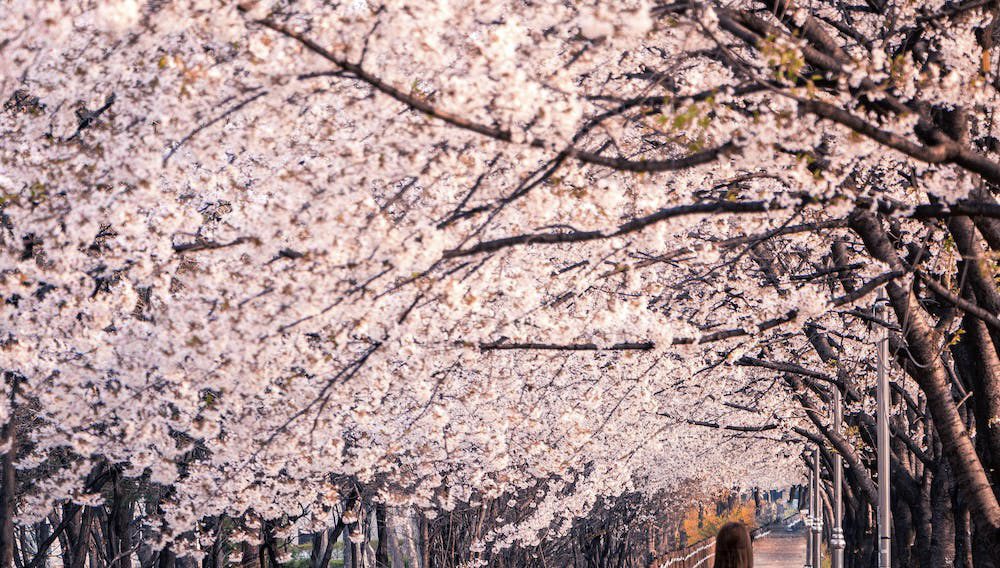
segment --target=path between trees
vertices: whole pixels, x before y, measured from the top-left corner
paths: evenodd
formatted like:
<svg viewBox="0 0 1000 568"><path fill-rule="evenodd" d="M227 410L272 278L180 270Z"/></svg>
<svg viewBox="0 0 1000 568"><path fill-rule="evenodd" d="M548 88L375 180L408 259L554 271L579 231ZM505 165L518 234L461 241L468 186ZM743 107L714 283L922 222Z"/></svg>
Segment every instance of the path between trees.
<svg viewBox="0 0 1000 568"><path fill-rule="evenodd" d="M805 559L806 544L804 531L789 533L779 528L754 543L754 564L756 568L801 568Z"/></svg>

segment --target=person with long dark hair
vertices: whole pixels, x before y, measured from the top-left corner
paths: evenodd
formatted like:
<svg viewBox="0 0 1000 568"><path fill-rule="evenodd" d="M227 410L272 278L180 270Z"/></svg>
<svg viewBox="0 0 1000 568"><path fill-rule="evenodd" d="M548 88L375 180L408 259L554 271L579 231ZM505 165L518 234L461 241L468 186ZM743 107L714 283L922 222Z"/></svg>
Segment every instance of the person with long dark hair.
<svg viewBox="0 0 1000 568"><path fill-rule="evenodd" d="M732 522L724 525L720 530L716 538L714 568L753 568L753 553L751 535L744 524Z"/></svg>

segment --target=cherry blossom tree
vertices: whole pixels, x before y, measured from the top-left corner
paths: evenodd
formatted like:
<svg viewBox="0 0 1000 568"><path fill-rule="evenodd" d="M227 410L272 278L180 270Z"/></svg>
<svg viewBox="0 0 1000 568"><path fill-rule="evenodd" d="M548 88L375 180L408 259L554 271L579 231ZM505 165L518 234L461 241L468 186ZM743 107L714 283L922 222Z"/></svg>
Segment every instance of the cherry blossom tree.
<svg viewBox="0 0 1000 568"><path fill-rule="evenodd" d="M110 2L6 2L0 10L0 263L3 453L0 498L0 564L36 568L57 551L66 567L233 563L281 565L296 535L313 534L311 566L326 566L338 537L356 564L390 565L388 543L410 535L419 565L529 565L598 557L619 546L622 563L647 561L635 548L678 545L649 527L720 491L782 488L801 482L803 446L818 445L827 464L837 452L845 461L850 566L865 566L872 553L870 513L875 504L873 343L879 329L888 329L892 351L894 528L901 566L996 566L1000 541L1000 303L994 255L1000 248L1000 147L993 120L998 92L996 5L985 1L506 2ZM831 389L847 397L846 430L830 428ZM598 547L586 526L618 526ZM888 316L871 312L879 288L888 294Z"/></svg>

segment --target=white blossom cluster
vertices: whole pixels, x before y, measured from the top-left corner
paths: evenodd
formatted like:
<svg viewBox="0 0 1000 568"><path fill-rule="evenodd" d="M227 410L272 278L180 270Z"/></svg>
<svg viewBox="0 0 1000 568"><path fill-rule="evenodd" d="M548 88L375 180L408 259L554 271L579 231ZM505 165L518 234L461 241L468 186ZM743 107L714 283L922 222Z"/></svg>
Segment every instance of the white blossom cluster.
<svg viewBox="0 0 1000 568"><path fill-rule="evenodd" d="M709 2L698 17L670 16L648 2L348 2L50 2L19 0L0 7L0 244L0 369L23 376L14 404L29 410L28 454L17 467L29 473L59 459L63 465L38 479L19 508L22 523L40 517L57 502L92 503L84 480L97 464L124 464L128 473L173 488L164 506L163 537L174 539L211 514L271 518L308 511L301 523L318 522L341 498L337 478L374 486L384 501L446 511L473 499L502 498L535 488L526 519L485 537L487 546L532 545L548 530L566 530L601 497L635 490L653 493L695 481L706 489L796 483L802 413L773 372L734 365L760 353L822 369L801 331L807 320L829 328L862 360L871 355L868 330L840 314L856 303L835 306L829 285L789 277L816 268L829 249L828 236L803 231L775 241L770 252L787 271L769 285L749 245L726 242L792 225L843 218L878 177L886 196L909 206L921 203L899 171L935 180L943 199L965 196L975 183L947 167L918 162L798 110L796 100L767 91L737 95L744 81L710 55L719 40L718 17ZM861 53L845 81L892 77L902 94L946 102L959 91L994 104L995 93L982 89L972 33L943 33L937 76L918 75L912 62ZM751 215L684 215L612 236L622 223L705 199L771 202L775 210ZM678 171L630 172L576 159L568 148L631 160L674 159L729 144L715 160ZM448 114L443 118L412 108L263 22L303 36L406 96ZM463 253L478 244L523 234L601 231L609 237L565 244L536 243ZM793 43L744 60L751 73L779 75L801 55ZM588 123L630 97L663 96L655 112L614 116L577 135ZM458 126L448 116L510 134L504 140ZM750 435L700 424L779 427ZM881 127L908 136L914 125L907 117ZM493 349L516 343L597 349ZM701 341L716 331L750 330L727 340ZM867 279L886 271L874 261L856 273ZM791 321L760 333L759 327L792 311ZM8 383L0 418L12 417ZM899 1L900 22L919 14ZM646 343L651 349L614 349L623 343Z"/></svg>

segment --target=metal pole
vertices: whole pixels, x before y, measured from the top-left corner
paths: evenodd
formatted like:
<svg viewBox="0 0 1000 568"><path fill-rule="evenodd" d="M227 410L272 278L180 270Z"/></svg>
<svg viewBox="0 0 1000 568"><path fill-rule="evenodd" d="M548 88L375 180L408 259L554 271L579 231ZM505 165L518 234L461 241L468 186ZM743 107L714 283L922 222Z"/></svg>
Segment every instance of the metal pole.
<svg viewBox="0 0 1000 568"><path fill-rule="evenodd" d="M819 568L822 564L822 527L823 523L822 500L820 493L822 483L820 473L820 451L818 445L813 454L813 469L814 489L812 503L813 501L813 517L812 536L813 544L812 548L813 558L813 566Z"/></svg>
<svg viewBox="0 0 1000 568"><path fill-rule="evenodd" d="M890 388L887 374L888 356L888 336L886 327L878 324L877 342L877 458L878 480L878 568L891 568L891 520L890 499L889 408ZM876 319L884 320L886 298L884 290L880 289L875 311Z"/></svg>
<svg viewBox="0 0 1000 568"><path fill-rule="evenodd" d="M842 525L843 511L843 459L839 452L833 452L833 482L834 514L831 538L831 568L844 568L844 550L846 546ZM836 433L841 434L843 413L842 400L842 395L838 386L832 384L833 420L833 428Z"/></svg>
<svg viewBox="0 0 1000 568"><path fill-rule="evenodd" d="M806 556L804 568L812 568L812 537L811 533L812 519L812 507L813 495L812 470L810 467L809 476L808 502L803 502L800 496L800 507L806 507L801 511L805 513L803 518L806 540Z"/></svg>

